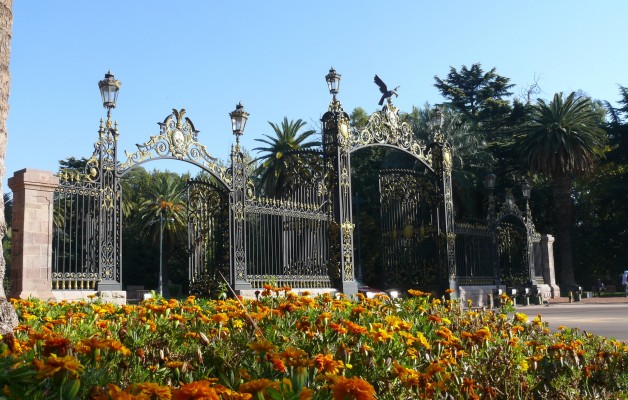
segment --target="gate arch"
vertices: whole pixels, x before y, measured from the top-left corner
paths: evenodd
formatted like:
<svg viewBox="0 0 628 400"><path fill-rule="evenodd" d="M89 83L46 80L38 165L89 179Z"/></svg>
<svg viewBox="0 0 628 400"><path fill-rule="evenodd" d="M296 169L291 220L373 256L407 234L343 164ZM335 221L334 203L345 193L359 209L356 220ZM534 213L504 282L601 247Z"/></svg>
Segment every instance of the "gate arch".
<svg viewBox="0 0 628 400"><path fill-rule="evenodd" d="M495 228L497 236L498 257L500 280L511 286L527 286L531 284L543 283L540 248L541 235L537 232L533 222L530 209L527 200L525 212L521 210L516 203L512 192L509 188L506 192L505 201L501 209L495 216ZM504 258L511 258L518 255L519 260L507 260Z"/></svg>
<svg viewBox="0 0 628 400"><path fill-rule="evenodd" d="M223 185L226 190L231 190L233 181L228 169L216 163L216 158L210 155L205 146L197 142L199 131L195 129L191 120L185 116L186 109L179 110L173 109L171 114L165 118L164 122L159 123L160 131L158 135L151 136L149 141L143 144L136 144L138 150L133 153L125 152L126 161L116 166L116 175L121 178L132 169L150 161L170 159L187 162L200 168L214 177Z"/></svg>
<svg viewBox="0 0 628 400"><path fill-rule="evenodd" d="M126 161L119 163L117 154L118 128L108 115L107 120L100 123L99 134L92 156L87 160L84 171L68 170L59 172L60 184L55 193L67 204L70 198L70 212L80 228L74 231L82 235L80 247L74 246L81 254L70 255L69 262L58 262L58 253L53 264L53 289L92 289L114 291L122 289L122 249L121 245L122 199L121 179L131 170L147 162L166 159L182 161L195 165L215 178L221 187L229 196L230 240L230 284L237 286L238 281L246 281L243 207L246 191L252 192L252 183L245 177L243 156L241 152L238 137L232 149L230 169L219 165L203 145L197 141L198 132L189 118L185 117L185 109L173 109L171 114L160 124L160 132L141 145L136 145L138 149L135 153L125 152ZM87 204L83 209L75 204Z"/></svg>
<svg viewBox="0 0 628 400"><path fill-rule="evenodd" d="M439 126L435 127L434 142L427 146L415 138L408 123L400 121L397 109L389 98L383 108L371 115L367 124L363 129L351 130L349 123L349 117L334 94L328 110L322 117L323 127L323 149L328 161L329 177L333 208L333 218L339 239L337 257L332 259L333 269L337 270L340 282L338 284L346 294L357 292L357 284L355 280L353 231L355 227L352 214L351 169L351 153L368 146L384 146L403 151L424 164L427 170L434 174L436 178L438 254L438 274L440 281L440 289L456 289L455 247L455 235L453 231L453 205L451 180L452 158L451 146L445 141Z"/></svg>

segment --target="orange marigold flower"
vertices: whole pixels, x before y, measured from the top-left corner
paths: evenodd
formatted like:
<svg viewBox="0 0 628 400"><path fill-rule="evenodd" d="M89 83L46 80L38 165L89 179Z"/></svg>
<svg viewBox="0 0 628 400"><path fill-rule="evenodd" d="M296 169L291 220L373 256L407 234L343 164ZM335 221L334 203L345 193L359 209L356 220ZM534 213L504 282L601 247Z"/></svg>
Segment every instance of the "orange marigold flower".
<svg viewBox="0 0 628 400"><path fill-rule="evenodd" d="M239 386L239 392L244 393L249 393L253 395L259 393L263 395L266 394L268 388L278 389L279 385L279 382L272 381L263 377L262 379L253 380L244 383Z"/></svg>
<svg viewBox="0 0 628 400"><path fill-rule="evenodd" d="M116 351L125 356L127 356L131 354L130 350L119 341L117 340L108 340L107 347L112 350Z"/></svg>
<svg viewBox="0 0 628 400"><path fill-rule="evenodd" d="M347 320L343 322L344 325L350 333L355 335L364 334L368 332L368 329L365 327L351 321Z"/></svg>
<svg viewBox="0 0 628 400"><path fill-rule="evenodd" d="M429 293L423 292L419 290L412 289L408 289L408 293L412 296L417 297L425 297L429 296Z"/></svg>
<svg viewBox="0 0 628 400"><path fill-rule="evenodd" d="M428 320L436 323L441 323L442 319L439 317L435 315L429 315L428 318Z"/></svg>
<svg viewBox="0 0 628 400"><path fill-rule="evenodd" d="M43 347L43 354L47 356L53 353L58 354L56 355L62 356L66 355L70 344L70 340L66 338L60 337L54 337L46 340Z"/></svg>
<svg viewBox="0 0 628 400"><path fill-rule="evenodd" d="M485 341L491 338L491 333L487 326L479 329L475 332L473 336L475 340L481 341Z"/></svg>
<svg viewBox="0 0 628 400"><path fill-rule="evenodd" d="M150 399L155 398L161 400L170 400L172 396L170 388L167 386L162 386L156 383L150 382L146 382L138 384L133 384L131 387L131 392L137 394L148 395Z"/></svg>
<svg viewBox="0 0 628 400"><path fill-rule="evenodd" d="M59 357L53 353L44 361L34 359L33 363L38 371L38 377L41 378L53 377L60 373L66 372L71 378L78 378L84 370L84 366L73 356L69 356Z"/></svg>
<svg viewBox="0 0 628 400"><path fill-rule="evenodd" d="M273 358L272 358L271 362L273 366L273 369L282 373L285 373L287 370L286 366L282 359L275 357Z"/></svg>
<svg viewBox="0 0 628 400"><path fill-rule="evenodd" d="M227 315L228 314L222 313L216 313L218 314L214 314L211 318L215 323L222 324L227 323L229 319Z"/></svg>
<svg viewBox="0 0 628 400"><path fill-rule="evenodd" d="M202 380L183 385L178 389L172 390L172 400L191 400L195 399L204 400L221 400L219 395L214 388L210 387L210 382L206 380Z"/></svg>
<svg viewBox="0 0 628 400"><path fill-rule="evenodd" d="M325 355L319 354L313 358L314 363L319 373L324 372L328 373L337 374L340 369L344 368L344 365L342 361L337 361L333 359L333 355L329 354Z"/></svg>
<svg viewBox="0 0 628 400"><path fill-rule="evenodd" d="M304 350L297 348L292 347L288 347L284 350L279 355L285 359L296 358L300 358L306 356L307 354Z"/></svg>
<svg viewBox="0 0 628 400"><path fill-rule="evenodd" d="M170 361L165 364L165 365L167 368L176 369L180 369L184 364L183 362L179 361Z"/></svg>
<svg viewBox="0 0 628 400"><path fill-rule="evenodd" d="M356 306L352 309L351 313L355 315L359 315L367 312L366 308L362 306Z"/></svg>
<svg viewBox="0 0 628 400"><path fill-rule="evenodd" d="M346 334L348 331L348 329L342 325L337 323L330 323L330 328L336 332L340 334Z"/></svg>
<svg viewBox="0 0 628 400"><path fill-rule="evenodd" d="M314 392L312 389L305 387L303 387L300 392L299 395L299 400L311 400L313 396Z"/></svg>
<svg viewBox="0 0 628 400"><path fill-rule="evenodd" d="M371 384L365 380L358 377L347 378L342 376L335 377L331 387L334 400L344 400L348 399L357 400L372 400L376 399L375 394L375 390Z"/></svg>
<svg viewBox="0 0 628 400"><path fill-rule="evenodd" d="M261 340L250 343L248 346L254 351L258 353L273 351L277 351L277 346L266 340Z"/></svg>

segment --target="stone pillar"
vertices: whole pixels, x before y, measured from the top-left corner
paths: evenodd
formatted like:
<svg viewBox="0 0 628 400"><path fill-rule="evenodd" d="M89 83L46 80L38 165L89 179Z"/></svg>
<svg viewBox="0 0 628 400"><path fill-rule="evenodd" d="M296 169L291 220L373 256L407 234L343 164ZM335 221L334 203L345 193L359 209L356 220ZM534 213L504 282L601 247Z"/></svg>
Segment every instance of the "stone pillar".
<svg viewBox="0 0 628 400"><path fill-rule="evenodd" d="M46 300L54 300L51 284L52 261L53 215L53 193L59 184L59 179L51 172L32 169L23 169L14 173L13 177L8 180L8 185L13 192L12 240L10 277L12 286L10 297L23 298L34 297Z"/></svg>
<svg viewBox="0 0 628 400"><path fill-rule="evenodd" d="M541 252L543 273L543 277L545 282L551 289L552 298L560 296L560 289L556 283L555 276L555 272L553 250L553 246L554 238L552 235L544 234L541 238Z"/></svg>

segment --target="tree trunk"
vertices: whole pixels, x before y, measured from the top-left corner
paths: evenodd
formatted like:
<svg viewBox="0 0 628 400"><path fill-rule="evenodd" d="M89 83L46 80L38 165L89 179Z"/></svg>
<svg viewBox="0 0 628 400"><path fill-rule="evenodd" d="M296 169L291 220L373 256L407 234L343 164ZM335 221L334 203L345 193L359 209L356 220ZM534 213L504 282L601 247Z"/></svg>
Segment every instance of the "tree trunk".
<svg viewBox="0 0 628 400"><path fill-rule="evenodd" d="M566 290L570 290L576 285L575 280L573 266L573 256L571 238L571 229L573 216L571 194L572 182L572 178L570 174L565 172L554 175L553 184L553 190L555 210L556 226L556 240L559 256L559 272L560 286Z"/></svg>
<svg viewBox="0 0 628 400"><path fill-rule="evenodd" d="M9 103L10 81L9 63L10 59L10 43L12 32L12 24L13 20L12 7L12 0L0 0L0 190L2 190L2 183L5 173L5 158L8 134L6 124L8 113ZM6 232L6 223L4 213L4 203L2 200L0 203L0 336L12 331L17 324L17 317L15 311L10 303L8 303L4 289L4 282L6 267L6 262L3 255L2 240L5 236Z"/></svg>

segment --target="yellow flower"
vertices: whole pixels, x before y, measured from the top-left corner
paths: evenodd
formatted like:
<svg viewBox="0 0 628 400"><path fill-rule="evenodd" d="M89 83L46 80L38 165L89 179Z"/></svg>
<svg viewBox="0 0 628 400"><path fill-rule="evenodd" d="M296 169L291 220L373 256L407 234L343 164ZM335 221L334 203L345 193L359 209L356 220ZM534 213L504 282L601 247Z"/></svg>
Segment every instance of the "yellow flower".
<svg viewBox="0 0 628 400"><path fill-rule="evenodd" d="M522 323L526 323L528 321L528 317L526 314L522 313L515 313L515 320Z"/></svg>
<svg viewBox="0 0 628 400"><path fill-rule="evenodd" d="M525 372L526 371L529 369L529 366L527 361L526 360L522 360L518 365L519 369L520 369Z"/></svg>
<svg viewBox="0 0 628 400"><path fill-rule="evenodd" d="M371 331L371 336L374 342L384 342L392 338L393 336L394 335L385 330L380 328L380 329L375 330Z"/></svg>
<svg viewBox="0 0 628 400"><path fill-rule="evenodd" d="M72 356L57 357L57 355L52 353L49 358L44 361L34 359L33 363L38 371L38 377L41 378L53 377L60 373L66 372L72 378L78 378L80 374L84 371L84 367L77 359Z"/></svg>

